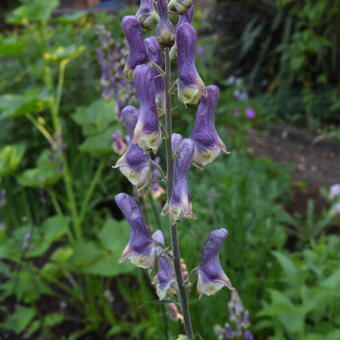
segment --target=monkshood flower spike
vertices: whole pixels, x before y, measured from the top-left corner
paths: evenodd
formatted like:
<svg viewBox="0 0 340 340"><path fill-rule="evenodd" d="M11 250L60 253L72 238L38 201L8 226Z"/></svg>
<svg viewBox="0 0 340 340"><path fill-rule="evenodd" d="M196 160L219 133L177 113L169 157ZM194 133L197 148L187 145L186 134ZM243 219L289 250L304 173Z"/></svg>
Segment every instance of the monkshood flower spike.
<svg viewBox="0 0 340 340"><path fill-rule="evenodd" d="M177 37L177 53L178 81L178 100L184 104L197 104L199 101L202 95L206 95L206 90L205 85L197 71L195 63L195 58L197 34L192 25L188 23L184 23L179 26L176 33Z"/></svg>
<svg viewBox="0 0 340 340"><path fill-rule="evenodd" d="M166 0L157 0L157 8L159 16L159 22L157 26L157 37L159 44L163 47L171 47L174 43L176 38L174 25L172 23L169 19L168 11L167 2Z"/></svg>
<svg viewBox="0 0 340 340"><path fill-rule="evenodd" d="M129 52L127 61L124 70L125 75L129 78L133 78L133 72L137 65L145 63L149 60L148 59L144 45L141 25L139 21L136 16L130 16L125 16L122 20L122 24L125 35L128 45Z"/></svg>
<svg viewBox="0 0 340 340"><path fill-rule="evenodd" d="M140 5L137 11L136 16L139 20L141 24L142 27L146 29L150 29L152 26L156 24L159 18L153 4L153 0L140 0Z"/></svg>
<svg viewBox="0 0 340 340"><path fill-rule="evenodd" d="M137 144L146 151L151 150L156 153L161 143L161 133L155 99L155 93L153 84L154 76L154 70L147 63L142 65L138 65L135 70L135 80L136 96L140 104L138 120L134 132L133 143Z"/></svg>
<svg viewBox="0 0 340 340"><path fill-rule="evenodd" d="M127 152L118 160L114 167L115 168L119 168L123 175L139 190L143 189L149 182L152 175L151 159L149 155L144 153L143 149L142 149L137 145L130 142ZM128 132L129 139L132 140L133 134L138 118L139 114L137 109L132 106L128 106L122 110L121 116L125 126L127 128Z"/></svg>
<svg viewBox="0 0 340 340"><path fill-rule="evenodd" d="M212 85L207 87L207 96L201 98L201 101L196 116L194 127L192 131L191 139L194 141L195 147L195 155L193 161L194 165L201 167L215 160L221 151L228 154L227 150L216 130L214 122L214 118L219 95L219 90L216 86Z"/></svg>
<svg viewBox="0 0 340 340"><path fill-rule="evenodd" d="M168 255L164 251L164 236L162 230L158 230L153 233L152 237L156 244L156 255L158 266L157 274L153 282L156 286L156 290L160 300L164 299L169 289L175 286L175 279L173 267L172 262Z"/></svg>
<svg viewBox="0 0 340 340"><path fill-rule="evenodd" d="M162 211L163 216L169 212L171 223L175 223L183 216L187 218L196 218L192 211L191 196L187 181L188 181L188 175L194 154L194 144L192 140L187 138L182 140L181 142L178 134L174 134L172 139L173 149L176 155L174 167L174 177L172 193L169 202L166 203Z"/></svg>
<svg viewBox="0 0 340 340"><path fill-rule="evenodd" d="M169 9L178 13L179 14L181 14L185 12L192 6L193 2L193 0L170 0L168 6Z"/></svg>
<svg viewBox="0 0 340 340"><path fill-rule="evenodd" d="M235 290L231 283L229 279L224 272L221 266L219 257L219 253L222 242L227 238L228 234L227 230L223 228L214 230L210 234L208 240L204 248L202 258L202 262L198 269L198 280L197 289L200 296L204 294L209 296L215 293L219 290L225 286L231 290Z"/></svg>
<svg viewBox="0 0 340 340"><path fill-rule="evenodd" d="M118 262L122 262L127 259L128 259L136 266L146 269L150 269L154 266L155 258L155 243L148 230L143 219L141 211L135 200L130 196L124 193L121 193L115 196L115 201L118 206L129 223L131 231L129 241Z"/></svg>

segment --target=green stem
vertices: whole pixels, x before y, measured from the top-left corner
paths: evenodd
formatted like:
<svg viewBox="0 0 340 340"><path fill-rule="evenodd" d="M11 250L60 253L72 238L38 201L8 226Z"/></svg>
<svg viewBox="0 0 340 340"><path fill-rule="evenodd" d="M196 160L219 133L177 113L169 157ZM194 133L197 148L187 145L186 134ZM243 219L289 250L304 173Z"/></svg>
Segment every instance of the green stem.
<svg viewBox="0 0 340 340"><path fill-rule="evenodd" d="M174 160L171 142L172 130L172 115L171 86L171 64L169 52L169 48L164 48L165 68L165 92L166 108L165 119L166 139L165 137L166 145L167 175L167 180L166 184L167 190L167 198L169 203L173 186L174 170ZM181 307L181 311L183 315L185 332L188 340L193 340L194 338L187 296L184 285L180 260L180 251L178 242L177 229L176 225L169 222L170 226L170 231L173 254L173 261L178 291L179 299Z"/></svg>
<svg viewBox="0 0 340 340"><path fill-rule="evenodd" d="M97 169L86 193L83 201L81 205L80 212L77 224L78 224L78 228L80 228L85 216L88 209L88 205L94 190L97 184L100 179L102 171L105 165L105 161L102 159L99 164Z"/></svg>

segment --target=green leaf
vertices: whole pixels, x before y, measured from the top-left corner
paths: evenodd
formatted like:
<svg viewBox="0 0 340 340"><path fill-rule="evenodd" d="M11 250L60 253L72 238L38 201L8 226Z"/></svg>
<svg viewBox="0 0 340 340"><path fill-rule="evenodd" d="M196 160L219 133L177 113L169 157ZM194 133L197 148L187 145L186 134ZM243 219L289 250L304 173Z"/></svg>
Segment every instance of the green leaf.
<svg viewBox="0 0 340 340"><path fill-rule="evenodd" d="M273 251L273 254L277 260L280 264L285 275L285 276L284 280L291 283L296 281L298 278L298 273L297 269L294 264L288 256L284 254L277 251Z"/></svg>
<svg viewBox="0 0 340 340"><path fill-rule="evenodd" d="M24 331L28 326L35 316L36 314L34 307L18 306L12 314L8 316L6 320L3 323L4 328L11 330L17 333L20 333Z"/></svg>
<svg viewBox="0 0 340 340"><path fill-rule="evenodd" d="M81 126L83 131L84 135L88 136L92 135L97 134L104 131L111 124L117 120L114 113L114 101L109 101L102 99L100 99L95 101L88 106L78 108L72 117L77 124Z"/></svg>
<svg viewBox="0 0 340 340"><path fill-rule="evenodd" d="M62 314L58 313L54 312L56 313L51 313L45 316L44 319L44 324L48 327L53 327L60 323L64 320L64 316Z"/></svg>
<svg viewBox="0 0 340 340"><path fill-rule="evenodd" d="M45 149L47 150L43 150L37 161L37 168L29 169L23 172L18 178L19 183L24 186L33 187L45 188L52 185L58 181L62 177L61 166L61 159L55 158L55 154L49 149Z"/></svg>
<svg viewBox="0 0 340 340"><path fill-rule="evenodd" d="M108 154L112 153L112 135L116 129L115 127L111 127L101 133L87 137L83 143L79 146L79 149L83 152L91 153L96 155L101 154L101 155Z"/></svg>
<svg viewBox="0 0 340 340"><path fill-rule="evenodd" d="M77 12L70 14L66 14L56 18L55 20L58 24L65 25L69 25L74 24L80 21L84 18L86 18L87 14L85 11L77 11Z"/></svg>
<svg viewBox="0 0 340 340"><path fill-rule="evenodd" d="M8 94L0 96L0 119L12 118L43 111L51 105L51 96L45 91L41 91L37 89L36 90L30 91L22 95L14 95Z"/></svg>
<svg viewBox="0 0 340 340"><path fill-rule="evenodd" d="M74 59L75 59L81 55L85 49L85 46L79 46L74 44L66 47L62 46L60 46L54 49L44 53L44 56L43 56L46 61L55 62L60 62L64 61L68 62Z"/></svg>
<svg viewBox="0 0 340 340"><path fill-rule="evenodd" d="M46 21L50 18L51 14L59 5L59 0L25 0L24 4L14 10L8 20L9 23L23 25L27 25L31 22L42 21Z"/></svg>
<svg viewBox="0 0 340 340"><path fill-rule="evenodd" d="M0 177L13 173L18 167L19 166L26 149L26 146L23 144L16 144L14 145L8 145L4 147L0 150Z"/></svg>
<svg viewBox="0 0 340 340"><path fill-rule="evenodd" d="M322 286L325 287L333 289L338 289L336 288L340 287L340 268L338 268L335 272L323 280L321 283Z"/></svg>
<svg viewBox="0 0 340 340"><path fill-rule="evenodd" d="M59 240L67 233L69 226L70 218L65 216L57 215L46 219L39 229L39 235L40 233L39 239L33 240L31 246L33 249L28 251L27 254L28 257L34 257L39 256L45 253L50 247L52 243Z"/></svg>
<svg viewBox="0 0 340 340"><path fill-rule="evenodd" d="M109 218L104 225L98 236L100 242L99 244L89 241L78 243L74 248L74 253L70 260L71 269L75 269L83 273L105 276L113 276L133 271L133 267L130 263L126 262L119 264L118 260L129 239L129 225L125 222L119 222L115 221L111 218Z"/></svg>
<svg viewBox="0 0 340 340"><path fill-rule="evenodd" d="M57 249L55 251L51 256L51 260L61 265L62 265L67 262L67 261L73 254L74 250L70 247L64 246L66 247L60 247Z"/></svg>
<svg viewBox="0 0 340 340"><path fill-rule="evenodd" d="M23 41L17 36L16 35L12 35L0 41L0 54L10 57L14 57L22 55L25 45Z"/></svg>

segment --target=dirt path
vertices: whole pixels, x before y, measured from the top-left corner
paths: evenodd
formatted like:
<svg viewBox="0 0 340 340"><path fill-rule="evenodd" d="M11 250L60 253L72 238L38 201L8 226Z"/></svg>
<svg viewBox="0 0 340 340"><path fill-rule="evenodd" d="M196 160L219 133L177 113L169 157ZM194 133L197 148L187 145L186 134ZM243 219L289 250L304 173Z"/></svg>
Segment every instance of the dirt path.
<svg viewBox="0 0 340 340"><path fill-rule="evenodd" d="M328 187L336 183L340 183L340 140L321 139L304 129L297 128L289 125L268 125L249 137L248 142L255 155L259 155L270 158L280 163L288 163L292 164L294 169L293 174L295 180L305 180L313 186L324 186Z"/></svg>

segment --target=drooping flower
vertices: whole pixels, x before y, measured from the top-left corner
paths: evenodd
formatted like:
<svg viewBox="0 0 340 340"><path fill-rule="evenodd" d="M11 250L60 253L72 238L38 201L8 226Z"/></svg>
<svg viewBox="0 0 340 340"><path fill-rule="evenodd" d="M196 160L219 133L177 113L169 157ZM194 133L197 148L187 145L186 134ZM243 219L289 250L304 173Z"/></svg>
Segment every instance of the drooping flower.
<svg viewBox="0 0 340 340"><path fill-rule="evenodd" d="M154 280L155 287L160 300L164 299L169 289L174 285L175 281L174 272L172 262L166 253L163 252L163 248L165 243L164 240L164 236L161 230L157 230L152 236L153 239L156 243L156 253L158 264L158 269L157 274Z"/></svg>
<svg viewBox="0 0 340 340"><path fill-rule="evenodd" d="M170 20L169 21L168 10L167 1L165 0L157 0L157 8L159 16L159 22L157 26L157 38L160 45L164 47L171 47L173 44L175 40L175 30L174 26Z"/></svg>
<svg viewBox="0 0 340 340"><path fill-rule="evenodd" d="M202 95L206 95L206 90L205 85L197 71L195 63L195 58L197 34L192 25L188 23L184 23L179 26L176 33L177 35L177 49L178 57L177 55L178 77L178 99L184 104L197 104Z"/></svg>
<svg viewBox="0 0 340 340"><path fill-rule="evenodd" d="M207 96L202 97L198 109L194 126L191 137L195 145L195 153L193 163L197 166L201 167L213 161L218 156L221 151L227 154L227 150L224 144L218 134L215 127L214 118L219 95L219 89L213 85L207 86Z"/></svg>
<svg viewBox="0 0 340 340"><path fill-rule="evenodd" d="M178 12L176 13L181 14L185 12L192 6L193 2L193 0L170 0L169 3L168 8L173 11Z"/></svg>
<svg viewBox="0 0 340 340"><path fill-rule="evenodd" d="M335 184L331 186L329 190L329 198L332 200L336 198L338 196L340 196L340 184Z"/></svg>
<svg viewBox="0 0 340 340"><path fill-rule="evenodd" d="M131 231L129 240L119 260L120 263L127 259L128 259L135 265L142 268L149 269L153 267L155 260L155 243L150 234L145 224L140 208L134 199L130 196L124 193L121 193L115 196L115 201L118 206L129 223Z"/></svg>
<svg viewBox="0 0 340 340"><path fill-rule="evenodd" d="M222 242L227 238L228 234L227 230L223 228L214 230L210 234L208 240L204 248L203 253L202 260L201 264L198 269L198 282L197 287L199 295L201 296L204 294L208 295L212 295L225 286L231 290L235 290L234 289L229 279L224 272L221 266L219 257L219 253Z"/></svg>
<svg viewBox="0 0 340 340"><path fill-rule="evenodd" d="M153 82L156 101L159 116L163 114L165 110L165 88L164 79L156 69L152 67L153 73ZM150 37L146 39L145 38L144 42L149 60L163 69L163 62L162 51L160 46L156 37Z"/></svg>
<svg viewBox="0 0 340 340"><path fill-rule="evenodd" d="M129 52L128 58L124 69L125 75L129 78L133 77L133 72L137 65L143 64L147 62L148 60L145 48L144 46L141 25L139 21L136 16L130 16L125 16L122 20L122 24L125 35L127 40Z"/></svg>
<svg viewBox="0 0 340 340"><path fill-rule="evenodd" d="M174 223L183 216L187 218L194 218L194 215L192 211L192 206L189 187L187 182L188 180L188 174L194 154L194 142L190 139L184 139L180 142L177 133L172 139L173 150L176 155L174 166L174 177L171 195L169 201L165 205L162 211L163 216L169 212L171 223Z"/></svg>
<svg viewBox="0 0 340 340"><path fill-rule="evenodd" d="M118 130L112 134L113 143L112 146L115 153L121 156L126 152L127 148L127 146L125 142L122 137L121 132Z"/></svg>
<svg viewBox="0 0 340 340"><path fill-rule="evenodd" d="M152 68L146 64L138 65L135 70L135 79L136 95L140 104L138 121L134 130L133 143L137 144L146 151L150 149L156 152L161 144L161 134L155 99L154 87L153 84L153 77L154 73Z"/></svg>
<svg viewBox="0 0 340 340"><path fill-rule="evenodd" d="M158 19L158 15L154 8L153 1L151 0L140 0L140 5L137 11L136 16L139 20L143 28L148 29L150 29L153 25L157 23Z"/></svg>
<svg viewBox="0 0 340 340"><path fill-rule="evenodd" d="M250 108L246 108L245 113L246 117L249 119L254 119L256 118L256 114L254 110L255 109L248 107Z"/></svg>
<svg viewBox="0 0 340 340"><path fill-rule="evenodd" d="M149 155L144 153L142 149L136 144L130 143L127 151L117 162L114 168L119 168L120 170L127 179L140 190L144 188L149 182L152 174L151 160ZM131 140L132 140L134 129L136 125L138 118L138 110L132 106L128 106L123 109L121 114L123 122L128 131L128 134Z"/></svg>

